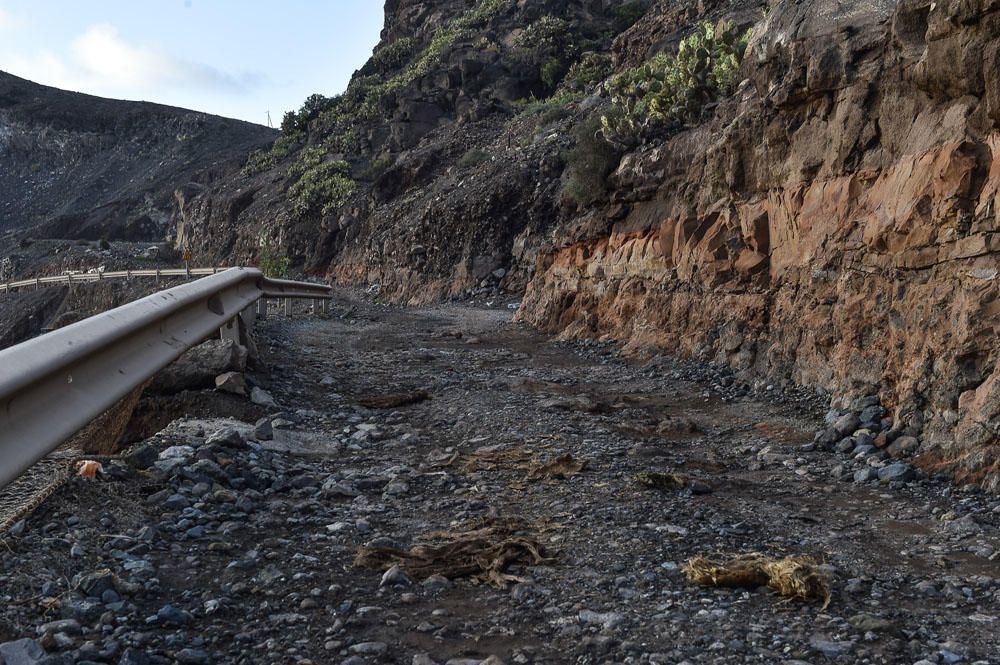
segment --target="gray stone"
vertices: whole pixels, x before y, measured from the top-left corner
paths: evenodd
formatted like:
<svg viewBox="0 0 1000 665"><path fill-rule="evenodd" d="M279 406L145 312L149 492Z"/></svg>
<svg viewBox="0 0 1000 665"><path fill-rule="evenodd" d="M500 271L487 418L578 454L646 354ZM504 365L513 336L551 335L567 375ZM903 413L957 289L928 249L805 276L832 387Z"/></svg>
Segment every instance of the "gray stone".
<svg viewBox="0 0 1000 665"><path fill-rule="evenodd" d="M246 370L247 350L231 340L209 340L183 354L179 359L156 375L147 390L159 394L174 394L186 390L206 389L215 387L215 377L230 371L241 372Z"/></svg>
<svg viewBox="0 0 1000 665"><path fill-rule="evenodd" d="M855 472L854 477L854 482L861 483L869 482L875 480L878 476L877 472L872 467L865 467Z"/></svg>
<svg viewBox="0 0 1000 665"><path fill-rule="evenodd" d="M189 624L193 619L193 615L186 611L176 608L171 605L166 605L158 611L156 616L159 623L170 626L181 626Z"/></svg>
<svg viewBox="0 0 1000 665"><path fill-rule="evenodd" d="M873 405L864 408L861 412L859 417L861 422L866 424L877 423L882 419L886 412L884 408L878 405Z"/></svg>
<svg viewBox="0 0 1000 665"><path fill-rule="evenodd" d="M895 457L903 456L913 453L919 448L920 442L916 437L910 436L901 436L887 446L886 450L891 455Z"/></svg>
<svg viewBox="0 0 1000 665"><path fill-rule="evenodd" d="M173 511L178 511L183 509L189 507L191 502L185 497L179 494L174 494L167 498L162 505L165 509Z"/></svg>
<svg viewBox="0 0 1000 665"><path fill-rule="evenodd" d="M159 457L156 448L151 445L141 445L129 453L125 458L126 463L138 470L144 470L152 467Z"/></svg>
<svg viewBox="0 0 1000 665"><path fill-rule="evenodd" d="M897 462L886 466L878 470L878 480L888 482L892 481L905 482L911 480L915 477L915 473L912 467L908 464L901 462Z"/></svg>
<svg viewBox="0 0 1000 665"><path fill-rule="evenodd" d="M183 665L202 665L209 662L209 654L202 650L190 648L186 648L180 650L175 653L176 660Z"/></svg>
<svg viewBox="0 0 1000 665"><path fill-rule="evenodd" d="M380 586L404 586L412 584L412 580L401 569L398 565L392 565L383 575L380 582Z"/></svg>
<svg viewBox="0 0 1000 665"><path fill-rule="evenodd" d="M581 610L578 615L579 620L583 623L600 625L604 628L609 630L614 628L621 624L623 618L621 614L613 612L600 613L589 610Z"/></svg>
<svg viewBox="0 0 1000 665"><path fill-rule="evenodd" d="M387 650L387 644L383 642L363 642L352 646L348 649L351 653L361 655L383 655Z"/></svg>
<svg viewBox="0 0 1000 665"><path fill-rule="evenodd" d="M261 418L256 424L254 430L254 438L259 441L269 441L273 439L273 427L270 418Z"/></svg>
<svg viewBox="0 0 1000 665"><path fill-rule="evenodd" d="M96 571L76 576L74 579L75 586L88 596L95 597L101 597L104 592L115 588L115 578L113 572L109 569L101 569Z"/></svg>
<svg viewBox="0 0 1000 665"><path fill-rule="evenodd" d="M849 453L855 449L856 443L854 439L850 437L845 437L836 444L835 449L838 453Z"/></svg>
<svg viewBox="0 0 1000 665"><path fill-rule="evenodd" d="M77 635L81 634L82 630L80 623L74 619L63 619L46 623L41 625L36 628L36 633L42 635L49 633L64 633L70 635Z"/></svg>
<svg viewBox="0 0 1000 665"><path fill-rule="evenodd" d="M225 447L237 449L241 449L246 447L245 439L241 433L236 428L228 427L213 432L206 440L206 445L219 445ZM206 462L209 460L201 460L201 462Z"/></svg>
<svg viewBox="0 0 1000 665"><path fill-rule="evenodd" d="M270 408L276 408L277 404L272 395L266 391L258 387L254 387L251 392L251 401L255 404Z"/></svg>
<svg viewBox="0 0 1000 665"><path fill-rule="evenodd" d="M241 396L246 396L246 381L244 375L239 372L227 372L220 375L215 378L215 386L217 390Z"/></svg>
<svg viewBox="0 0 1000 665"><path fill-rule="evenodd" d="M10 642L0 644L0 663L7 665L36 665L46 658L46 654L39 643L32 639L25 638Z"/></svg>
<svg viewBox="0 0 1000 665"><path fill-rule="evenodd" d="M860 423L858 416L852 413L848 413L842 416L841 416L832 424L831 429L838 433L840 437L850 436L859 427Z"/></svg>
<svg viewBox="0 0 1000 665"><path fill-rule="evenodd" d="M821 653L828 658L835 659L846 653L850 652L853 648L855 643L852 641L833 641L817 638L813 638L810 642L810 646Z"/></svg>

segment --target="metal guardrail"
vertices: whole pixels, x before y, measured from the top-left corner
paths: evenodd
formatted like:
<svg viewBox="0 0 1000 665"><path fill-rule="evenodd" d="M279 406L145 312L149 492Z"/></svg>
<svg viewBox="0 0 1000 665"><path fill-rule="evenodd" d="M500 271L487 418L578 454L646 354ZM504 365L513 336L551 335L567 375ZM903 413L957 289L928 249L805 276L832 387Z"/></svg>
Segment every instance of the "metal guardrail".
<svg viewBox="0 0 1000 665"><path fill-rule="evenodd" d="M325 302L332 297L328 285L266 279L258 269L232 268L219 273L157 293L0 351L0 489L9 483L190 348L220 329L225 330L241 314L253 312L252 304L267 298L306 298Z"/></svg>
<svg viewBox="0 0 1000 665"><path fill-rule="evenodd" d="M198 277L216 274L231 269L227 267L212 267L208 268L195 268L136 270L97 272L67 272L60 275L40 277L4 283L0 283L0 293L7 293L21 288L84 283L98 282L115 279L130 279L138 277L154 277L158 279L168 277Z"/></svg>

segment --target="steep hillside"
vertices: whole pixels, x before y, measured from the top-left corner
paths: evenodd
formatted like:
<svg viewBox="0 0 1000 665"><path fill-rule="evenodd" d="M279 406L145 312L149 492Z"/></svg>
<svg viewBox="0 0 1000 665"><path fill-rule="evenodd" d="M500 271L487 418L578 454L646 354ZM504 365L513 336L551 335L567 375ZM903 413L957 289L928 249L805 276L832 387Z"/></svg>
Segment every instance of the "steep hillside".
<svg viewBox="0 0 1000 665"><path fill-rule="evenodd" d="M274 139L275 131L253 124L154 104L111 100L46 87L0 72L0 232L30 228L33 237L148 240L160 239L165 235L174 205L174 190L192 180L205 184L241 163L249 151Z"/></svg>

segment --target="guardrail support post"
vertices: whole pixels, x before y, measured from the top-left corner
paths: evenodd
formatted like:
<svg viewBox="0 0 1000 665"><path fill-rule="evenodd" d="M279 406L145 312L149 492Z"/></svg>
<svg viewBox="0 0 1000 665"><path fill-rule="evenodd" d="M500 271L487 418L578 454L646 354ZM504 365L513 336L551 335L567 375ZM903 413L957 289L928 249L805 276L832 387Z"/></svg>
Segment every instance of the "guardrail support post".
<svg viewBox="0 0 1000 665"><path fill-rule="evenodd" d="M285 297L284 300L284 313L286 317L292 317L292 299Z"/></svg>
<svg viewBox="0 0 1000 665"><path fill-rule="evenodd" d="M225 323L220 329L220 340L232 340L237 344L241 344L239 325L238 317L234 317Z"/></svg>
<svg viewBox="0 0 1000 665"><path fill-rule="evenodd" d="M257 310L256 303L245 308L240 314L240 318L247 334L253 329L256 319L256 312Z"/></svg>
<svg viewBox="0 0 1000 665"><path fill-rule="evenodd" d="M262 321L267 319L267 313L268 305L266 297L261 297L256 303L257 318Z"/></svg>
<svg viewBox="0 0 1000 665"><path fill-rule="evenodd" d="M329 302L331 302L327 299L322 299L321 302L321 310L323 314L327 314L329 311Z"/></svg>

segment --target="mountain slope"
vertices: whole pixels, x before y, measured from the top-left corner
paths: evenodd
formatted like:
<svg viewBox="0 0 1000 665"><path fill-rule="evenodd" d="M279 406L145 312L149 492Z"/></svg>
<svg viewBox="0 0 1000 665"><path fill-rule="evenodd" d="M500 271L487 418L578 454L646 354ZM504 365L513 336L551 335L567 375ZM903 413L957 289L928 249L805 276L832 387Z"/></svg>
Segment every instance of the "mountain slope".
<svg viewBox="0 0 1000 665"><path fill-rule="evenodd" d="M161 239L167 230L176 189L193 180L207 184L220 173L243 161L249 151L274 139L275 131L253 124L150 103L112 100L54 89L0 72L0 232L31 227L35 237L152 240Z"/></svg>

